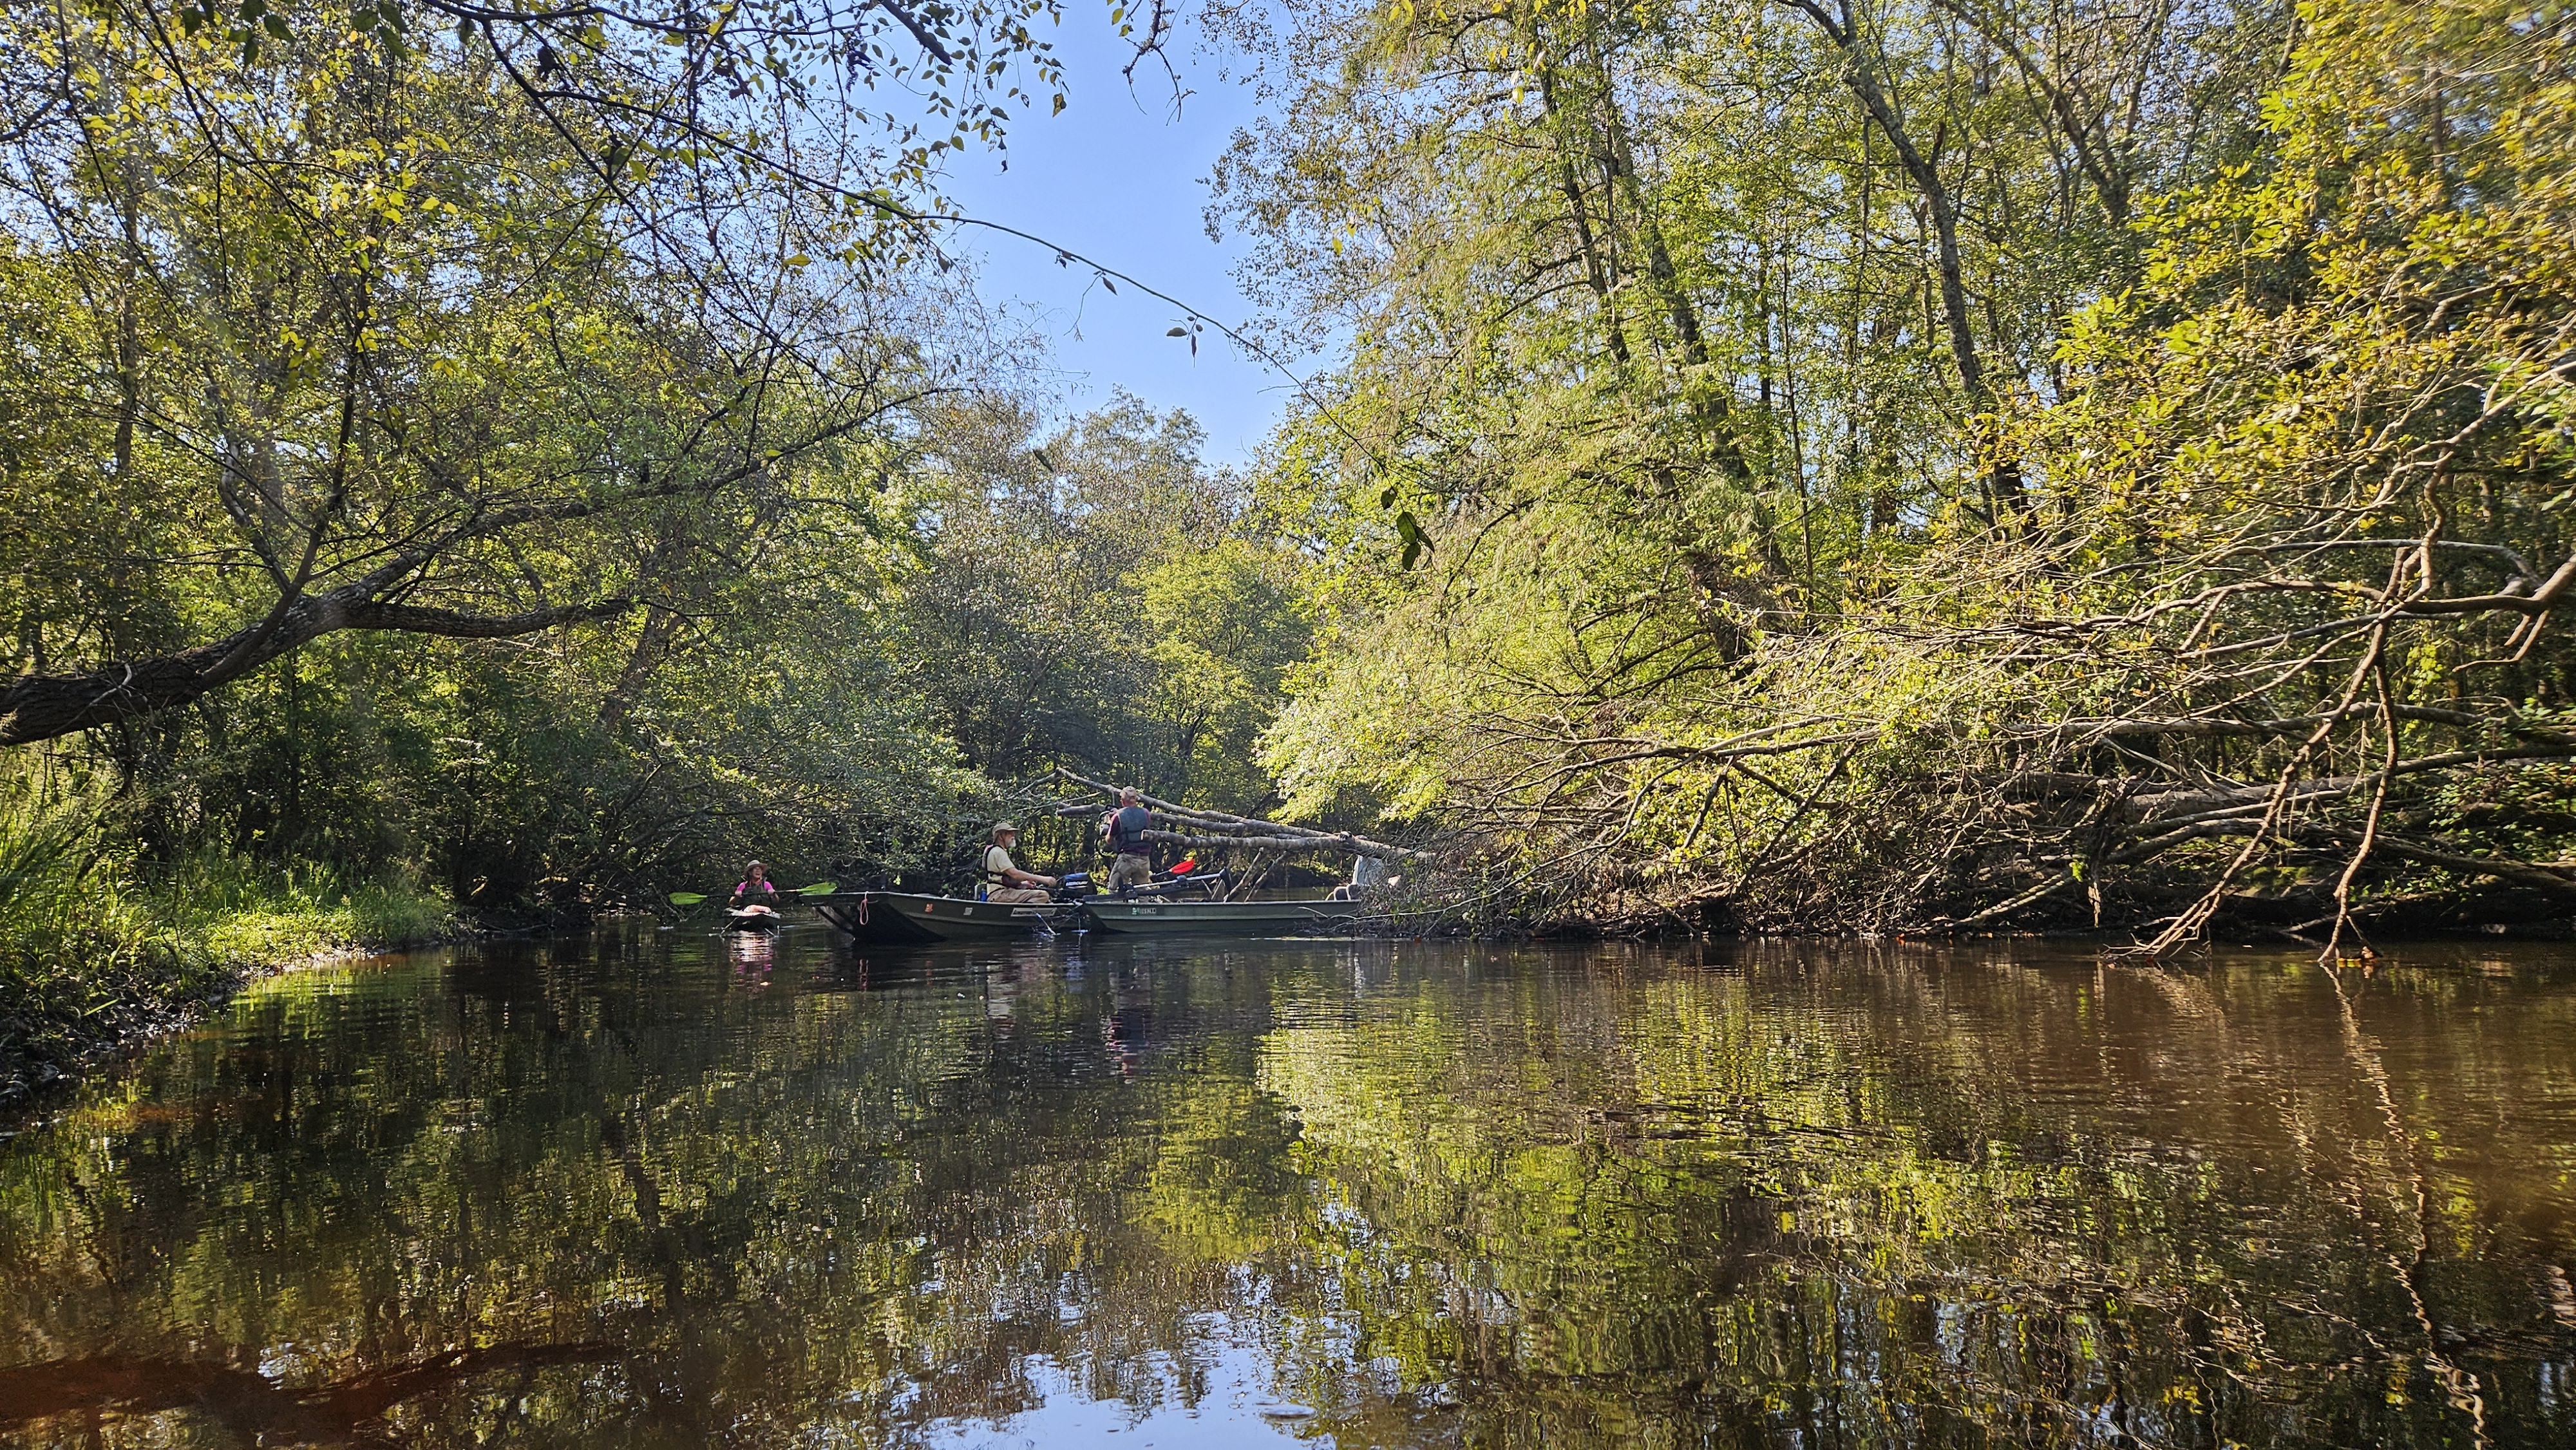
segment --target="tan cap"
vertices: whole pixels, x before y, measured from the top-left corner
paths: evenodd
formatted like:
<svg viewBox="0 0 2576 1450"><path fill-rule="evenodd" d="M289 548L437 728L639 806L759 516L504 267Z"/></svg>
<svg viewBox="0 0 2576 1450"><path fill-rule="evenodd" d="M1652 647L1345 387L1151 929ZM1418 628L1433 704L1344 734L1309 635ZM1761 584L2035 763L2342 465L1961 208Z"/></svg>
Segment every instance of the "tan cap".
<svg viewBox="0 0 2576 1450"><path fill-rule="evenodd" d="M1013 824L1005 821L996 823L990 834L995 837L1005 833L1018 834L1018 828Z"/></svg>

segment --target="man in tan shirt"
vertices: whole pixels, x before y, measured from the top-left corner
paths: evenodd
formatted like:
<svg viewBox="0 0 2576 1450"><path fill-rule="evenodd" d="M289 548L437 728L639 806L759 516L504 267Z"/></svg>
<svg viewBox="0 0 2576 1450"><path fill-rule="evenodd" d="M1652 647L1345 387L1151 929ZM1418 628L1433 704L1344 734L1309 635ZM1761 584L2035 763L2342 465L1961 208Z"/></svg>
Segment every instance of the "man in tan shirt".
<svg viewBox="0 0 2576 1450"><path fill-rule="evenodd" d="M1011 852L1016 846L1018 833L1013 823L1001 822L993 828L980 873L986 888L986 900L1002 903L1044 902L1050 899L1048 888L1057 885L1057 878L1035 874L1021 869L1012 860Z"/></svg>

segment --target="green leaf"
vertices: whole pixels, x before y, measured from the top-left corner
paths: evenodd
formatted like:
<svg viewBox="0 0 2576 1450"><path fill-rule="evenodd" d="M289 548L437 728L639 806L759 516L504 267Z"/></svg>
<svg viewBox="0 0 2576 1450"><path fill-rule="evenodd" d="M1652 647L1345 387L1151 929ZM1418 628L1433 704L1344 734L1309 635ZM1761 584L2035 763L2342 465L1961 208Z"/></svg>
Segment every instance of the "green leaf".
<svg viewBox="0 0 2576 1450"><path fill-rule="evenodd" d="M1414 514L1409 510L1398 514L1396 521L1398 534L1404 545L1400 566L1406 570L1412 569L1424 553L1432 547L1428 538Z"/></svg>

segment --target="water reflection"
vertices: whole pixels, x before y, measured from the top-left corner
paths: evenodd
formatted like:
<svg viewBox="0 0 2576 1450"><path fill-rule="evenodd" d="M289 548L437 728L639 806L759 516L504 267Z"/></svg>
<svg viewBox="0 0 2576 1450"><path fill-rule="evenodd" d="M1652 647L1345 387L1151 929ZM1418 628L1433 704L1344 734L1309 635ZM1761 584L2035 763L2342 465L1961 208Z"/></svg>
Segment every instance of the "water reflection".
<svg viewBox="0 0 2576 1450"><path fill-rule="evenodd" d="M1653 1446L1688 1444L2576 1445L2576 969L2543 955L2437 952L2337 981L2291 959L2243 957L2180 975L2025 953L1778 944L1699 952L1322 943L1187 946L1069 941L966 950L858 951L804 928L773 938L637 934L441 955L284 979L31 1126L0 1152L0 1441L15 1444L1235 1444Z"/></svg>

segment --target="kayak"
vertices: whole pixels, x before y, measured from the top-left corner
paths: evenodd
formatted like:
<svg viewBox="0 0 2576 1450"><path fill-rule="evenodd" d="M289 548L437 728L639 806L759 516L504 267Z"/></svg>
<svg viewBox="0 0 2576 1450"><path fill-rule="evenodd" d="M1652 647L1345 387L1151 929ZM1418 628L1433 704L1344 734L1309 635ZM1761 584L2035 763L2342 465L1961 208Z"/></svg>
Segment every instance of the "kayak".
<svg viewBox="0 0 2576 1450"><path fill-rule="evenodd" d="M864 892L851 899L828 900L820 906L820 914L832 925L859 941L892 943L1007 938L1073 924L1075 908L1071 904L1050 902L1002 903L955 897L892 892Z"/></svg>
<svg viewBox="0 0 2576 1450"><path fill-rule="evenodd" d="M783 924L783 917L774 911L762 912L738 908L729 908L725 930L736 932L765 932L778 930Z"/></svg>
<svg viewBox="0 0 2576 1450"><path fill-rule="evenodd" d="M1125 934L1165 934L1198 933L1248 936L1277 935L1345 925L1367 913L1366 903L1355 900L1159 900L1148 897L1095 896L1082 899L1079 906L1100 931Z"/></svg>

